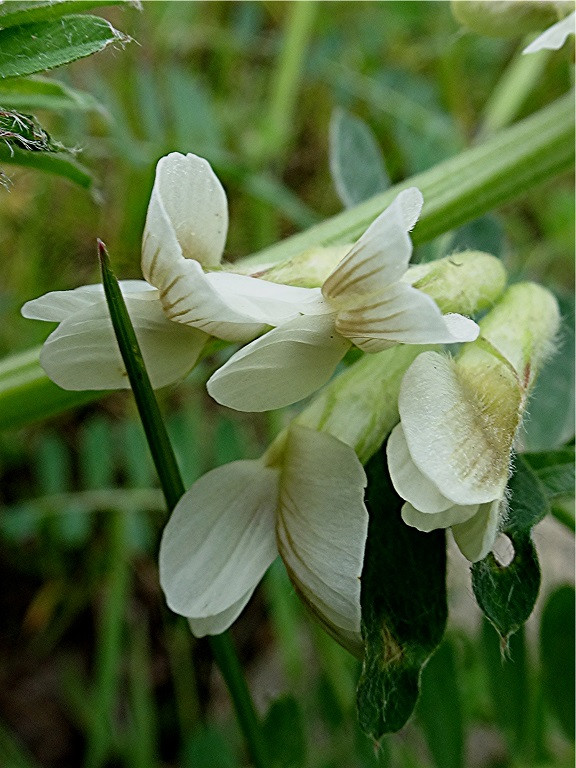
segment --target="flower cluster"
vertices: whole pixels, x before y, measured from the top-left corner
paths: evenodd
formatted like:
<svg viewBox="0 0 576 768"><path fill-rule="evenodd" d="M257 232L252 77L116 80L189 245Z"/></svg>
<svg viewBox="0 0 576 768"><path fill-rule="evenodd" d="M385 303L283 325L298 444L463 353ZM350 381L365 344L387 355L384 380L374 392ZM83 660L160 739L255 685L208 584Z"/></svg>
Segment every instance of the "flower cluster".
<svg viewBox="0 0 576 768"><path fill-rule="evenodd" d="M330 633L351 652L361 655L360 583L368 523L363 465L386 440L390 475L399 496L404 500L403 521L424 531L450 527L464 555L475 562L490 550L503 515L512 449L533 377L558 324L556 301L545 290L530 284L514 286L479 325L465 316L491 307L505 288L505 274L500 261L486 254L468 252L409 269L412 247L410 233L421 212L423 197L417 188L404 189L351 247L327 255L336 259L312 287L273 281L290 275L290 264L248 275L222 269L221 260L227 232L227 203L223 188L205 159L174 152L159 161L146 221L142 251L143 280L124 281L121 286L153 386L160 387L180 379L195 365L209 337L245 344L207 381L208 392L220 403L239 410L264 411L295 403L332 380L259 459L234 462L208 472L183 495L165 528L160 551L160 579L170 607L187 618L196 636L222 632L238 617L270 563L280 554L297 593ZM24 316L60 323L43 346L41 362L50 377L66 389L103 389L129 386L100 286L85 286L72 291L53 292L25 304ZM368 354L333 379L335 368L353 345ZM437 345L466 342L455 359L439 352Z"/></svg>

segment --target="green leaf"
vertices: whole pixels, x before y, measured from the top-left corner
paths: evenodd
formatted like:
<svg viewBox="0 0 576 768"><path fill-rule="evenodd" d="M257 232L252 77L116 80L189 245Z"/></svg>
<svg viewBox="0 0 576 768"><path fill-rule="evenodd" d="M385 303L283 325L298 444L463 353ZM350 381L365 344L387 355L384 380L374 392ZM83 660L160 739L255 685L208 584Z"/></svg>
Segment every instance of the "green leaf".
<svg viewBox="0 0 576 768"><path fill-rule="evenodd" d="M285 695L273 702L268 711L263 723L263 731L268 744L270 758L275 768L299 768L306 764L306 743L303 712L298 701L293 696Z"/></svg>
<svg viewBox="0 0 576 768"><path fill-rule="evenodd" d="M525 436L523 442L526 449L532 451L556 449L573 438L575 419L574 411L575 405L575 388L574 381L575 359L574 314L574 298L558 297L562 316L562 323L554 352L545 363L539 373L529 405L530 416L525 423Z"/></svg>
<svg viewBox="0 0 576 768"><path fill-rule="evenodd" d="M54 110L77 110L81 111L96 110L102 112L106 111L90 93L76 90L57 81L38 76L27 78L13 78L0 80L0 104L4 109L33 110L41 109Z"/></svg>
<svg viewBox="0 0 576 768"><path fill-rule="evenodd" d="M543 611L540 634L540 656L543 669L543 687L547 703L568 738L574 741L575 705L574 695L575 681L575 658L574 654L575 638L575 591L572 585L564 585L555 590L548 598Z"/></svg>
<svg viewBox="0 0 576 768"><path fill-rule="evenodd" d="M107 21L99 17L87 15L69 15L56 20L23 25L0 30L0 78L4 78L28 75L54 68L102 50L111 43L126 44L130 39L118 31Z"/></svg>
<svg viewBox="0 0 576 768"><path fill-rule="evenodd" d="M574 491L575 475L574 467L575 461L575 454L574 445L561 450L522 454L522 458L530 465L540 481L549 499L564 495L573 495Z"/></svg>
<svg viewBox="0 0 576 768"><path fill-rule="evenodd" d="M42 171L65 178L92 192L95 198L99 198L94 186L94 178L90 171L65 152L31 151L14 146L6 145L0 141L0 164L18 165Z"/></svg>
<svg viewBox="0 0 576 768"><path fill-rule="evenodd" d="M423 669L421 684L421 694L418 702L417 713L427 740L428 746L437 768L464 768L464 726L459 682L454 647L448 640L444 640Z"/></svg>
<svg viewBox="0 0 576 768"><path fill-rule="evenodd" d="M530 737L531 724L529 714L531 706L530 698L529 671L524 630L520 628L511 638L506 648L506 653L502 653L502 645L500 639L488 621L482 623L481 638L483 655L492 705L492 716L509 741L511 753L516 754L519 749Z"/></svg>
<svg viewBox="0 0 576 768"><path fill-rule="evenodd" d="M364 121L341 108L337 108L333 113L330 124L329 142L330 171L339 197L345 207L349 208L387 189L391 184L384 164L384 160L376 139L371 129Z"/></svg>
<svg viewBox="0 0 576 768"><path fill-rule="evenodd" d="M19 25L57 19L66 14L79 12L96 7L122 4L123 0L12 0L0 4L0 28L4 28ZM139 3L130 3L137 6Z"/></svg>
<svg viewBox="0 0 576 768"><path fill-rule="evenodd" d="M361 584L362 630L365 646L363 666L357 692L357 702L360 725L366 734L377 740L384 734L399 730L411 715L418 697L421 669L442 639L447 617L445 532L441 530L425 533L404 524L400 515L402 501L392 487L388 473L385 454L382 450L372 458L366 467L368 482L366 502L370 517L367 542Z"/></svg>
<svg viewBox="0 0 576 768"><path fill-rule="evenodd" d="M531 529L550 511L548 499L543 486L535 473L521 456L517 456L515 470L509 482L509 510L502 532L509 538L514 550L513 560L507 565L502 565L491 552L483 561L472 564L472 586L478 605L505 641L524 623L531 613L538 595L540 584L540 569L537 554L531 538Z"/></svg>

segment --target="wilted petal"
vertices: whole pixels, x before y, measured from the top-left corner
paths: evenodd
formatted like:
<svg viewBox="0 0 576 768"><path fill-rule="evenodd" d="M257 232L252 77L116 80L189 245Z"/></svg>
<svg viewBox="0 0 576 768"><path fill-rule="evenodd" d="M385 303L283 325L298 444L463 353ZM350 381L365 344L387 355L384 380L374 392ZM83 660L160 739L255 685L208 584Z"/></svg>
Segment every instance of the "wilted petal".
<svg viewBox="0 0 576 768"><path fill-rule="evenodd" d="M412 245L408 232L414 225L421 211L423 200L420 191L416 188L410 188L400 193L393 202L369 227L327 279L322 288L322 292L325 297L344 305L351 299L360 296L365 296L382 290L399 279L407 269L412 251Z"/></svg>
<svg viewBox="0 0 576 768"><path fill-rule="evenodd" d="M214 623L209 632L222 631L227 619L232 622L277 554L274 525L278 494L279 472L258 461L239 461L216 468L199 479L184 495L176 507L163 533L159 554L160 579L169 607L174 611L191 619L213 619ZM210 626L197 624L197 630Z"/></svg>
<svg viewBox="0 0 576 768"><path fill-rule="evenodd" d="M576 13L573 13L550 27L541 34L531 43L523 49L523 54L534 53L543 49L556 50L560 49L566 41L568 35L575 34L575 27Z"/></svg>
<svg viewBox="0 0 576 768"><path fill-rule="evenodd" d="M47 339L40 353L40 362L49 377L62 388L70 390L92 390L129 388L130 386L111 322L108 308L103 292L93 292L93 302L84 308L69 315ZM147 370L154 388L165 386L183 378L194 365L207 337L199 331L172 323L165 317L159 300L150 291L150 297L135 298L134 294L125 297L128 311L140 345Z"/></svg>
<svg viewBox="0 0 576 768"><path fill-rule="evenodd" d="M364 503L365 473L353 449L330 435L293 425L290 429L286 445L280 484L280 502L277 526L278 547L291 579L302 598L333 636L355 653L361 652L360 624L360 581L367 533L368 515Z"/></svg>
<svg viewBox="0 0 576 768"><path fill-rule="evenodd" d="M379 352L395 343L422 344L450 343L473 340L478 336L479 328L473 321L458 315L443 316L433 299L420 291L402 283L396 283L353 308L337 312L336 330L366 352Z"/></svg>
<svg viewBox="0 0 576 768"><path fill-rule="evenodd" d="M498 531L500 516L501 499L496 499L495 501L481 505L477 513L467 521L452 527L452 532L455 540L463 555L471 562L476 562L485 558L491 550L494 544Z"/></svg>
<svg viewBox="0 0 576 768"><path fill-rule="evenodd" d="M434 515L451 507L454 503L441 493L433 482L419 470L412 460L401 424L398 424L392 431L387 444L387 456L389 471L393 485L398 494L425 515Z"/></svg>
<svg viewBox="0 0 576 768"><path fill-rule="evenodd" d="M470 505L491 501L502 496L508 478L509 446L494 433L493 423L484 420L483 406L458 378L457 365L446 357L434 352L425 352L417 357L404 376L399 397L399 409L404 433L412 459L420 471L432 481L443 495L460 505Z"/></svg>
<svg viewBox="0 0 576 768"><path fill-rule="evenodd" d="M221 258L227 234L228 218L226 195L218 179L207 161L192 154L172 153L160 159L157 165L155 180L148 209L143 239L142 258L142 271L147 280L159 289L163 289L171 279L171 271L175 263L183 258L196 260L207 267L217 266Z"/></svg>
<svg viewBox="0 0 576 768"><path fill-rule="evenodd" d="M431 514L423 512L415 508L411 503L405 503L402 508L402 518L406 524L423 532L429 532L437 529L448 528L457 524L463 523L471 518L477 513L479 506L475 505L463 506L465 505L454 505L440 512Z"/></svg>
<svg viewBox="0 0 576 768"><path fill-rule="evenodd" d="M243 348L229 359L226 364L214 373L207 383L208 392L216 401L228 407L243 411L266 411L286 406L308 396L328 381L340 361L350 346L348 341L335 332L331 315L321 316L302 316L271 331Z"/></svg>
<svg viewBox="0 0 576 768"><path fill-rule="evenodd" d="M250 599L254 591L255 587L253 587L244 595L230 607L219 613L205 618L188 618L188 622L193 635L199 638L208 635L212 635L219 634L227 630L240 614Z"/></svg>

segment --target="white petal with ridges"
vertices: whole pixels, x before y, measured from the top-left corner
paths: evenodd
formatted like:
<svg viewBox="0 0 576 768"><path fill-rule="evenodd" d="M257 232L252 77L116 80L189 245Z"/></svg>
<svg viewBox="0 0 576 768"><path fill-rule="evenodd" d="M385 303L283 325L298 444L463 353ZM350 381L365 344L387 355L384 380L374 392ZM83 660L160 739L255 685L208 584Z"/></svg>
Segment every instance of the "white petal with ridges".
<svg viewBox="0 0 576 768"><path fill-rule="evenodd" d="M207 391L217 402L236 410L257 412L276 409L293 403L311 394L328 381L350 346L349 342L334 331L332 315L320 316L302 316L273 330L246 346L230 358L227 363L214 373L207 383Z"/></svg>
<svg viewBox="0 0 576 768"><path fill-rule="evenodd" d="M204 619L212 617L221 632L221 614L228 610L231 622L241 603L255 587L277 554L275 539L275 517L278 495L279 472L258 460L234 462L214 469L199 479L184 495L176 507L163 533L159 554L160 579L169 607L174 611L191 619Z"/></svg>
<svg viewBox="0 0 576 768"><path fill-rule="evenodd" d="M142 266L143 273L147 280L161 290L169 281L169 275L174 263L183 258L196 260L207 267L217 266L220 262L227 234L228 218L226 195L218 179L207 161L193 154L172 153L160 159L157 165L155 180L148 209L143 239Z"/></svg>
<svg viewBox="0 0 576 768"><path fill-rule="evenodd" d="M567 37L571 34L575 34L576 13L573 13L568 16L547 29L526 47L522 51L523 54L530 54L544 49L553 50L558 50L565 44Z"/></svg>
<svg viewBox="0 0 576 768"><path fill-rule="evenodd" d="M459 341L469 341L475 339L479 332L479 327L473 321L458 315L443 316L433 299L416 289L403 283L396 283L354 307L337 312L336 330L366 352L378 352L396 343L419 344L453 343Z"/></svg>
<svg viewBox="0 0 576 768"><path fill-rule="evenodd" d="M94 301L84 308L69 315L47 339L41 351L40 362L49 377L62 388L72 390L92 390L129 388L129 383L110 319L109 311L103 292L93 292ZM151 293L143 298L137 298L134 294L125 296L127 307L140 345L147 370L154 388L165 386L183 378L194 365L207 339L206 335L194 329L179 326L166 319L159 300Z"/></svg>
<svg viewBox="0 0 576 768"><path fill-rule="evenodd" d="M497 535L500 518L501 498L491 502L482 504L476 514L467 521L452 527L452 532L455 540L463 555L471 562L476 562L485 558L492 549Z"/></svg>
<svg viewBox="0 0 576 768"><path fill-rule="evenodd" d="M414 225L421 211L423 200L420 191L416 188L410 188L400 193L389 207L377 217L327 279L322 288L323 295L341 306L358 296L365 296L382 290L387 286L397 281L407 270L412 251L412 245L408 232Z"/></svg>
<svg viewBox="0 0 576 768"><path fill-rule="evenodd" d="M280 498L277 527L278 547L291 579L301 596L330 632L354 652L361 648L360 629L360 581L367 533L368 515L364 503L365 473L353 449L330 435L293 425L288 435L281 473Z"/></svg>
<svg viewBox="0 0 576 768"><path fill-rule="evenodd" d="M104 294L103 284L90 284L70 290L50 292L25 303L20 311L25 318L54 322L61 322L75 312L100 301ZM156 291L154 287L142 280L125 280L119 282L123 295Z"/></svg>
<svg viewBox="0 0 576 768"><path fill-rule="evenodd" d="M441 493L431 480L422 473L412 460L401 424L397 424L391 433L387 444L387 457L390 476L395 489L402 498L409 502L422 513L432 515L452 507L453 502Z"/></svg>
<svg viewBox="0 0 576 768"><path fill-rule="evenodd" d="M457 524L463 523L473 517L478 511L479 505L471 505L469 506L457 505L452 506L440 512L431 514L423 512L416 508L411 504L407 502L402 506L402 518L406 524L423 532L429 532L433 530L447 528Z"/></svg>
<svg viewBox="0 0 576 768"><path fill-rule="evenodd" d="M434 352L424 352L416 358L406 373L402 382L399 399L399 409L404 433L412 459L420 471L436 485L440 492L456 504L469 505L487 502L502 496L507 481L509 454L495 438L492 424L483 419L482 406L459 380L457 374L457 364L446 357Z"/></svg>

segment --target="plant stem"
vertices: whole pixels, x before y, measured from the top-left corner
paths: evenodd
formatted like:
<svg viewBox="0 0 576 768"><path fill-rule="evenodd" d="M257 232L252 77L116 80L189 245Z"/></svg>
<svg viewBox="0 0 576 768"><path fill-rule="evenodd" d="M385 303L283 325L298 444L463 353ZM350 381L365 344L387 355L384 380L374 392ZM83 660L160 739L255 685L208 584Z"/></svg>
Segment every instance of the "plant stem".
<svg viewBox="0 0 576 768"><path fill-rule="evenodd" d="M113 325L152 456L169 511L171 512L185 491L184 485L167 431L145 367L141 352L119 285L110 267L107 253L103 243L98 241L104 288ZM234 646L228 633L209 637L212 650L229 690L235 708L238 721L243 733L256 768L266 768L268 764L266 757L266 747L257 716Z"/></svg>
<svg viewBox="0 0 576 768"><path fill-rule="evenodd" d="M114 512L108 517L109 543L109 569L98 639L95 672L96 683L92 695L92 702L90 726L87 738L87 749L84 768L98 768L106 762L110 747L114 740L112 730L114 702L119 684L119 668L125 608L129 583L129 572L125 549L126 539L126 516L121 512Z"/></svg>
<svg viewBox="0 0 576 768"><path fill-rule="evenodd" d="M270 91L270 105L262 130L262 143L256 163L264 163L285 150L289 143L294 124L294 113L306 52L311 35L316 14L316 0L308 0L302 1L294 0L287 7L287 20L283 44L272 80Z"/></svg>
<svg viewBox="0 0 576 768"><path fill-rule="evenodd" d="M422 192L426 203L412 234L413 244L418 245L482 215L493 208L520 197L543 181L571 168L574 162L574 96L570 93L544 109L490 138L482 144L472 147L426 171L408 179L356 206L243 260L242 265L279 263L311 247L353 242L402 189L416 185Z"/></svg>

